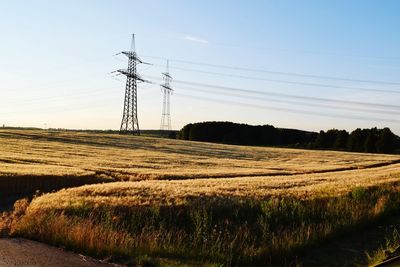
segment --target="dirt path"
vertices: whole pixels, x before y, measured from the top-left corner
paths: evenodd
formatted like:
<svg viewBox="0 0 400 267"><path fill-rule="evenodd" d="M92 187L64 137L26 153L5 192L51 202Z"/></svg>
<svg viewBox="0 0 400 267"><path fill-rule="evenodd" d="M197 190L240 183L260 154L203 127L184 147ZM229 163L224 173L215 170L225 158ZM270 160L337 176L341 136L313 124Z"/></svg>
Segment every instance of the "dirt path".
<svg viewBox="0 0 400 267"><path fill-rule="evenodd" d="M92 258L47 245L42 243L21 238L10 238L0 235L0 267L7 266L45 266L68 267L72 266L83 267L100 267L123 266L99 261ZM23 196L18 197L0 198L0 213L4 211L8 211L12 209L14 202Z"/></svg>
<svg viewBox="0 0 400 267"><path fill-rule="evenodd" d="M47 266L68 267L72 266L81 267L102 267L119 266L106 263L95 260L89 257L77 254L53 247L37 242L24 239L0 238L0 266Z"/></svg>

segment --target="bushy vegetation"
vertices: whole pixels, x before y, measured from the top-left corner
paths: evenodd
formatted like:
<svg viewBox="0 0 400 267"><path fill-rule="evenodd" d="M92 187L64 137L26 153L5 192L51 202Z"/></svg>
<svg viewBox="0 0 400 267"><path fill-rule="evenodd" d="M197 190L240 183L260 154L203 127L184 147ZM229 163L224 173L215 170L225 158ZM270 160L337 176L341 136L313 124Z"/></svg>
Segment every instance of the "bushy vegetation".
<svg viewBox="0 0 400 267"><path fill-rule="evenodd" d="M389 128L379 129L375 128L367 129L360 129L358 128L349 134L349 133L344 130L328 130L327 132L321 131L318 135L316 139L311 145L312 148L341 150L357 152L380 153L393 153L400 149L399 137L393 134Z"/></svg>
<svg viewBox="0 0 400 267"><path fill-rule="evenodd" d="M270 125L254 126L229 122L203 122L199 123L189 124L183 127L177 135L177 138L186 140L214 142L221 143L247 145L270 146L284 146L308 148L338 150L345 151L375 153L400 153L400 138L392 133L389 128L379 129L375 128L367 129L357 129L350 133L344 130L338 130L334 129L317 133L291 129L276 128Z"/></svg>
<svg viewBox="0 0 400 267"><path fill-rule="evenodd" d="M280 129L270 125L254 126L229 122L202 122L198 123L188 124L181 129L177 134L177 138L186 140L199 141L214 142L230 144L253 145L282 145L303 144L311 142L315 139L317 134L315 133L291 129Z"/></svg>
<svg viewBox="0 0 400 267"><path fill-rule="evenodd" d="M256 199L251 197L235 198L198 196L181 205L126 205L109 202L93 202L90 198L82 202L71 201L69 205L59 209L57 204L49 205L46 195L34 200L23 217L14 228L14 234L21 235L97 256L107 256L112 255L116 258L128 258L135 262L145 255L155 258L165 258L196 259L201 262L209 261L227 266L247 265L258 265L262 266L285 261L290 263L301 251L309 246L354 229L381 217L399 211L400 195L398 185L369 188L358 187L344 195L336 197L318 197L310 199L301 199L283 196L264 199ZM81 190L81 194L94 194L87 188Z"/></svg>

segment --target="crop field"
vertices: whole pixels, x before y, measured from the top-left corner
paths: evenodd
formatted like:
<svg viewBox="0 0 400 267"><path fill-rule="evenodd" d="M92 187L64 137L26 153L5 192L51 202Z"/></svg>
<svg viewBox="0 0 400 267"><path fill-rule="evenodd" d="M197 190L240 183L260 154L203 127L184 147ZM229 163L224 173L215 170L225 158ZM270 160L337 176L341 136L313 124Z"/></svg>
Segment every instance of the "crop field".
<svg viewBox="0 0 400 267"><path fill-rule="evenodd" d="M77 177L88 176L132 181L154 179L184 179L270 176L325 172L343 170L360 169L396 163L400 163L400 156L388 155L352 153L345 153L330 151L314 151L294 149L250 147L240 146L231 146L207 143L140 137L99 134L35 131L0 131L0 177L41 176Z"/></svg>
<svg viewBox="0 0 400 267"><path fill-rule="evenodd" d="M77 132L53 132L34 130L0 130L0 194L32 192L72 187L34 198L25 211L14 218L11 229L12 233L100 257L113 256L113 260L139 264L148 263L161 265L166 258L188 263L194 261L219 266L278 265L283 261L291 263L301 251L341 233L352 230L399 211L400 199L400 155L369 154L277 148L235 146L154 138ZM367 261L361 257L360 262Z"/></svg>

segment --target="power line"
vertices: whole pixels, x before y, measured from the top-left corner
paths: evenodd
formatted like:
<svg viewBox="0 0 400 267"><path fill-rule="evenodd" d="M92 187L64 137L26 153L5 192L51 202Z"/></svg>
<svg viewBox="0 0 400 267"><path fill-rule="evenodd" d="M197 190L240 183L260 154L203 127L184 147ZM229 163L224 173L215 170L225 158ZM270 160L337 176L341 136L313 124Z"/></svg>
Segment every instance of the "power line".
<svg viewBox="0 0 400 267"><path fill-rule="evenodd" d="M310 107L310 103L301 102L295 101L266 98L261 98L257 96L245 95L241 94L225 93L216 91L194 88L183 87L179 90L186 90L214 94L218 95L227 96L237 97L243 99L249 99L263 101L268 102L281 103L297 105ZM324 108L345 110L356 111L371 113L376 113L392 115L400 115L400 111L391 111L371 109L356 108L337 106L319 104L313 103L311 107L320 107Z"/></svg>
<svg viewBox="0 0 400 267"><path fill-rule="evenodd" d="M233 91L263 95L273 96L287 98L298 99L321 102L351 105L363 106L380 108L391 109L400 109L400 106L396 105L383 104L367 102L362 102L345 100L341 100L325 98L306 96L295 95L280 93L260 91L253 90L240 88L232 87L217 85L202 83L186 81L178 80L174 80L175 83L194 86L202 87L206 87L223 90L228 91ZM158 77L151 77L156 79Z"/></svg>
<svg viewBox="0 0 400 267"><path fill-rule="evenodd" d="M186 84L191 85L198 86L202 87L202 86L221 89L226 90L239 91L243 92L250 93L275 96L289 98L301 99L314 101L327 102L332 103L347 104L363 106L372 106L380 108L400 109L400 106L394 105L385 104L381 104L366 102L351 101L345 100L340 100L324 98L305 96L293 95L280 93L268 92L264 92L246 89L223 86L207 84L182 81L177 80L176 83Z"/></svg>
<svg viewBox="0 0 400 267"><path fill-rule="evenodd" d="M349 115L341 115L326 113L310 111L279 107L263 106L255 104L246 104L248 103L230 101L204 97L196 95L187 95L179 93L178 96L182 96L197 99L210 101L214 102L223 103L245 107L258 108L271 110L275 110L294 113L298 114L301 113L309 115L312 115L328 117L341 118L363 120L369 120L391 122L400 122L400 120L373 117L369 117ZM256 100L278 102L306 106L310 106L310 103L305 103L293 101L280 100L272 99L267 99L245 95L228 93L228 94L220 92L195 88L179 88L182 90L192 90L198 92L200 91L227 96L232 96ZM373 113L379 113L391 115L400 114L400 112L394 111L377 110L373 110L358 108L341 107L325 105L317 104L313 103L312 106L318 106L328 108L346 109L349 110L366 112ZM178 83L181 81L175 81Z"/></svg>
<svg viewBox="0 0 400 267"><path fill-rule="evenodd" d="M341 89L346 89L362 91L385 93L391 93L400 94L400 91L395 90L383 89L378 89L358 87L343 86L337 85L314 83L294 81L274 79L265 78L232 74L216 72L200 70L196 69L192 69L177 67L171 67L174 69L191 72L195 72L199 73L215 75L220 76L238 78L252 80L264 81L278 83L297 85L317 87L321 87ZM162 65L154 65L159 67Z"/></svg>
<svg viewBox="0 0 400 267"><path fill-rule="evenodd" d="M286 112L298 114L318 116L338 118L353 119L359 120L376 121L383 122L381 121L388 122L392 122L398 123L400 120L392 119L386 119L370 117L351 116L347 115L341 115L325 113L318 112L314 112L303 110L292 109L286 108L266 106L257 105L253 104L249 104L238 102L223 100L219 100L211 98L183 94L180 93L175 94L179 97L182 97L208 101L232 105L246 107L261 109L281 111Z"/></svg>
<svg viewBox="0 0 400 267"><path fill-rule="evenodd" d="M221 68L233 70L237 70L251 72L265 73L278 75L291 76L320 79L340 81L354 82L375 84L394 85L400 85L400 82L383 81L375 80L358 79L342 77L330 76L310 74L306 74L293 72L289 72L277 71L262 69L253 68L245 67L241 67L210 63L190 61L186 60L176 59L172 59L169 61L179 63L204 66L217 68ZM164 58L155 56L142 55L143 57L155 59L164 60Z"/></svg>
<svg viewBox="0 0 400 267"><path fill-rule="evenodd" d="M179 93L175 95L183 97L214 102L228 104L237 106L268 110L274 110L286 112L299 114L303 114L327 117L352 119L363 120L385 121L386 122L400 122L399 120L393 119L387 119L371 117L365 117L346 115L341 115L325 113L308 111L295 109L285 108L279 107L265 106L254 104L249 104L241 102L222 100L194 95L190 95ZM229 94L239 97L243 98L246 96L235 94ZM265 99L255 98L254 99L264 100ZM272 100L271 101L279 102L281 101ZM86 107L82 109L87 109L90 107ZM200 89L192 89L198 91ZM252 97L247 96L248 99ZM11 113L16 113L15 111ZM77 108L73 108L74 110ZM185 90L184 88L181 89ZM9 114L10 112L6 113ZM212 91L207 91L210 92ZM217 93L219 92L214 92Z"/></svg>

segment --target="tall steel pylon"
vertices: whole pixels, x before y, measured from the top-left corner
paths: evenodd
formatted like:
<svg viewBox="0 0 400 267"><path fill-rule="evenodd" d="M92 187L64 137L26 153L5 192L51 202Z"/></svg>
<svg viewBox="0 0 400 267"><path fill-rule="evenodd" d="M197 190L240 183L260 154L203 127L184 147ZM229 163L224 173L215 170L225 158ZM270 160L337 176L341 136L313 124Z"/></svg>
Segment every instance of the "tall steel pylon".
<svg viewBox="0 0 400 267"><path fill-rule="evenodd" d="M119 70L117 71L127 77L126 85L124 102L123 115L120 128L120 134L125 134L140 135L137 107L137 86L138 82L150 82L143 79L138 75L137 70L137 64L144 63L138 57L136 53L135 46L135 39L133 33L131 47L130 51L124 51L119 54L125 54L128 58L128 68Z"/></svg>
<svg viewBox="0 0 400 267"><path fill-rule="evenodd" d="M166 72L162 73L164 84L160 85L163 92L163 107L161 121L160 130L171 130L170 106L170 94L171 96L173 90L170 86L170 84L172 80L172 78L169 73L169 63L167 59L167 67Z"/></svg>

